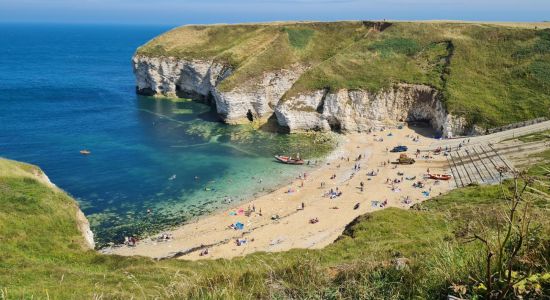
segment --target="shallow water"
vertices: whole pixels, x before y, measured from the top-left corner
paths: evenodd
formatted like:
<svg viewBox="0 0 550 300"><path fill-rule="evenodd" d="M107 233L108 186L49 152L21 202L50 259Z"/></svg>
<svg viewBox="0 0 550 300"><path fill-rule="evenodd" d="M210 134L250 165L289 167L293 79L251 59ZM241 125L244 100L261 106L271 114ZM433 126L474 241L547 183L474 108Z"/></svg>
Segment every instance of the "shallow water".
<svg viewBox="0 0 550 300"><path fill-rule="evenodd" d="M291 136L256 130L252 125L227 126L218 122L215 114L204 104L183 100L161 100L136 96L130 60L135 48L168 28L158 27L112 26L10 25L0 25L0 152L0 156L40 165L52 181L75 197L90 220L99 244L120 241L123 236L157 231L166 226L181 223L191 218L228 205L228 198L234 203L284 183L309 167L293 167L275 163L271 156L278 153L292 154L298 152L305 156L322 155L330 150L321 135ZM91 149L92 155L83 156L78 153L83 149Z"/></svg>

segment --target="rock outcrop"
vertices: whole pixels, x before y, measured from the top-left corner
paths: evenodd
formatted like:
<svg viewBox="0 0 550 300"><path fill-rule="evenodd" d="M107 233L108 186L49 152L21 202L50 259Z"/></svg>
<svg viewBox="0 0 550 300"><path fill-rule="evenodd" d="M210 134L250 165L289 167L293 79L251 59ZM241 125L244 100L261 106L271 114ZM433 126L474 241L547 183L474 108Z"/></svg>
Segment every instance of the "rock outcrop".
<svg viewBox="0 0 550 300"><path fill-rule="evenodd" d="M447 113L441 100L441 95L436 89L424 85L398 84L390 88L374 93L363 90L348 90L344 89L334 92L319 90L306 95L302 95L280 102L276 109L277 118L281 126L287 126L291 132L310 129L348 131L365 131L392 123L408 121L422 121L429 122L433 128L446 136L451 136L456 133L463 133L470 130L462 119L453 117Z"/></svg>
<svg viewBox="0 0 550 300"><path fill-rule="evenodd" d="M266 119L273 114L274 108L287 90L288 90L306 69L296 65L290 70L281 70L265 73L261 78L244 82L234 89L227 91L219 90L219 84L232 73L232 68L223 65L213 61L203 60L180 60L173 58L138 56L133 57L134 72L137 80L137 92L146 95L178 96L204 100L215 106L218 113L225 122L233 124L253 119Z"/></svg>
<svg viewBox="0 0 550 300"><path fill-rule="evenodd" d="M82 211L78 208L77 209L76 214L77 226L83 237L85 242L85 246L89 249L95 249L94 235L90 227L89 221L88 220Z"/></svg>
<svg viewBox="0 0 550 300"><path fill-rule="evenodd" d="M242 83L228 91L220 89L221 82L232 74L232 68L213 61L203 60L185 60L168 57L151 57L136 55L133 59L138 93L148 95L178 96L204 100L214 105L222 120L231 124L244 122L255 119L266 119L275 113L279 125L293 132L308 130L366 131L381 126L404 121L427 121L438 131L446 137L474 132L463 118L457 118L447 113L442 101L442 95L435 88L423 85L405 84L398 84L375 93L364 90L349 90L343 89L338 91L318 90L287 99L283 98L285 94L306 70L303 66L296 65L288 69L265 73L261 76Z"/></svg>

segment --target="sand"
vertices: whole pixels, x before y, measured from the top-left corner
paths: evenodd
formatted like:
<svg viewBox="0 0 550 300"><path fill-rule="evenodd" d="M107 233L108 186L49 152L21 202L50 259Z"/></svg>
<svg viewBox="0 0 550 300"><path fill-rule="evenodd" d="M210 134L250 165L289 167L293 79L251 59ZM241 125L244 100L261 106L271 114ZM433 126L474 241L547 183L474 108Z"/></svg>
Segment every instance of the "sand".
<svg viewBox="0 0 550 300"><path fill-rule="evenodd" d="M271 193L222 211L201 218L196 221L166 232L172 238L162 242L149 238L139 241L136 247L121 246L109 249L103 252L127 256L136 255L160 258L172 256L179 252L177 257L190 260L224 258L230 258L260 251L283 251L295 248L319 249L331 244L343 231L346 225L362 214L390 207L408 208L415 204L446 192L455 187L452 181L441 181L437 183L433 180L423 178L429 168L431 173L449 173L449 167L444 155L435 155L430 159L421 158L428 152L423 152L414 165L401 165L387 164L388 160L394 161L399 157L399 153L390 153L386 151L398 145L405 145L409 147L408 155L414 158L416 149L425 149L434 142L428 129L406 127L402 129L393 128L371 133L357 133L345 135L341 144L322 166L308 174L305 180L297 178L290 184ZM324 195L332 188L342 192L342 196L331 199ZM227 226L239 222L245 225L243 230L232 229ZM395 189L385 181L397 179L403 181L394 185ZM411 185L419 180L426 185L422 188L416 188ZM254 208L256 209L248 216L237 212ZM368 176L366 172L378 171L378 176ZM239 237L247 241L239 246L236 242ZM315 218L319 219L317 223L311 225L310 220ZM209 254L199 255L206 247ZM360 182L364 182L364 191L360 191ZM406 177L416 176L416 180L407 180ZM272 220L273 215L279 215L279 220ZM379 204L386 200L388 204L383 207ZM360 164L360 170L354 170L356 164ZM408 196L411 203L402 201ZM363 159L355 161L360 154ZM421 192L430 192L428 197ZM413 141L413 137L418 137L418 141ZM378 201L378 205L374 205L373 201ZM189 249L198 249L188 253ZM336 179L329 179L335 174ZM359 203L358 209L353 208ZM294 167L289 165L289 171ZM383 137L383 141L376 140Z"/></svg>

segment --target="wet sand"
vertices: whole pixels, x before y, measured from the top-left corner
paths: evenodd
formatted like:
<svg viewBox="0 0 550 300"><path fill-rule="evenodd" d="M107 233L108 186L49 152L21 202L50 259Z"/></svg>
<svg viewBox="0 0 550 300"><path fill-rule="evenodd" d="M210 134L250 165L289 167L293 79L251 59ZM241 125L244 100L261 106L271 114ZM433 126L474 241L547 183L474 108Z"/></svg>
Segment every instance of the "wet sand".
<svg viewBox="0 0 550 300"><path fill-rule="evenodd" d="M158 258L174 256L191 260L236 257L259 251L283 251L295 248L322 248L333 242L342 232L347 224L361 214L390 207L407 208L415 204L448 191L454 187L453 181L441 181L437 183L433 180L423 178L429 168L431 173L449 173L449 167L444 155L433 155L431 159L421 158L428 152L423 152L416 159L415 154L416 149L424 149L434 142L431 131L426 128L406 128L400 129L388 129L371 133L354 133L345 136L338 149L330 155L322 166L308 174L305 179L296 178L292 183L275 191L239 205L201 218L196 221L166 232L172 237L167 242L149 238L139 241L135 247L123 246L104 250L103 252L121 255L138 255ZM409 147L407 154L417 160L414 165L400 165L390 164L399 157L399 153L391 153L387 151L398 145L404 145ZM336 187L343 195L330 199L326 194L332 189L336 192ZM239 222L245 225L243 230L236 230L228 227ZM425 184L423 188L413 188L413 183L419 181ZM370 171L378 172L377 176L366 175ZM199 255L206 247L209 254ZM246 241L238 246L237 238ZM360 182L364 182L364 191L360 189ZM318 219L317 223L311 224L310 219ZM400 179L400 183L388 183L388 179L392 182ZM243 212L253 210L248 216ZM416 180L405 179L415 176ZM275 215L280 217L276 220L272 220ZM387 206L380 205L387 200ZM408 196L410 201L403 201ZM356 160L360 154L362 159ZM289 171L294 167L289 165ZM356 165L361 166L358 171Z"/></svg>

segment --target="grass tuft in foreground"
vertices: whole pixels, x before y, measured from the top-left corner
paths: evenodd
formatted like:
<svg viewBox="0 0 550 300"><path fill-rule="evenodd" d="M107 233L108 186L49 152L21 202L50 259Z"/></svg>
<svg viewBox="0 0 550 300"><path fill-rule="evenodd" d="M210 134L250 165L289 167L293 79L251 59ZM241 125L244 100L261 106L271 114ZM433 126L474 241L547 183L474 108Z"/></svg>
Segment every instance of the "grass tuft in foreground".
<svg viewBox="0 0 550 300"><path fill-rule="evenodd" d="M124 299L132 298L205 299L408 299L443 299L447 294L482 293L480 285L471 283L471 278L480 278L485 274L483 248L477 243L464 243L464 230L472 220L487 220L489 233L493 231L497 223L491 223L507 206L499 186L470 187L457 190L425 202L415 210L387 209L362 216L350 224L338 241L322 250L294 250L278 253L258 253L230 260L190 262L173 260L155 261L146 258L107 256L84 250L75 220L76 204L70 197L40 180L38 168L6 160L0 159L0 267L0 298L5 299L36 298L93 298ZM524 281L513 291L534 299L550 292L549 264L550 228L547 202L533 202L532 227L540 229L529 237L537 241L534 253L529 251L531 281ZM547 188L550 178L538 169L549 167L547 160L532 168L537 188ZM525 272L526 266L519 261L514 266L514 271ZM506 184L503 188L512 191L512 185Z"/></svg>

